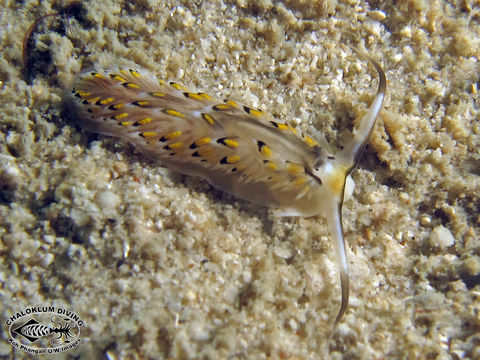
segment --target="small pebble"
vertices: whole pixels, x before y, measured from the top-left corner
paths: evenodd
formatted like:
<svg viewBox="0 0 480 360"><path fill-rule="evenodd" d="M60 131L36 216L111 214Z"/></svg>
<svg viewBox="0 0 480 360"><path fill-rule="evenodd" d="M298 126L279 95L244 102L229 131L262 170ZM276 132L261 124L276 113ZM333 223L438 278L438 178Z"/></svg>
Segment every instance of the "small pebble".
<svg viewBox="0 0 480 360"><path fill-rule="evenodd" d="M431 246L443 249L444 248L451 246L455 243L455 240L450 230L441 225L436 227L432 230L432 231L430 235L430 242Z"/></svg>
<svg viewBox="0 0 480 360"><path fill-rule="evenodd" d="M386 17L386 13L380 10L376 10L374 11L370 11L368 14L369 17L373 20L379 21L383 21Z"/></svg>

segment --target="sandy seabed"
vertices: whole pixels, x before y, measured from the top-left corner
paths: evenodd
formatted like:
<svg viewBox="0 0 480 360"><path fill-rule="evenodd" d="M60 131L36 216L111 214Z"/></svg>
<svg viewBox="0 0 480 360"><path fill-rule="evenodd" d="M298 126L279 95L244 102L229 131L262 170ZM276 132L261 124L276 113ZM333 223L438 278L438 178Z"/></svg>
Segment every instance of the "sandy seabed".
<svg viewBox="0 0 480 360"><path fill-rule="evenodd" d="M68 1L2 1L0 13L0 321L0 359L31 358L26 353L10 346L6 321L11 314L30 306L51 305L72 310L84 320L79 347L54 358L77 359L326 359L326 344L339 304L339 283L332 247L323 218L274 218L267 210L214 190L205 181L175 174L145 158L123 142L85 132L62 114L62 98L81 68L118 66L139 67L221 98L230 98L260 109L314 137L323 134L336 147L348 138L354 119L361 117L371 102L377 82L374 71L350 49L339 44L352 42L352 32L385 70L388 81L387 100L367 150L353 177L357 186L343 211L351 277L350 308L330 343L331 359L480 359L480 118L479 105L480 5L478 1L268 1L82 1L85 12L64 11L66 16L45 18L34 31L28 47L29 72L26 80L22 59L22 38L31 24L41 16L69 8Z"/></svg>

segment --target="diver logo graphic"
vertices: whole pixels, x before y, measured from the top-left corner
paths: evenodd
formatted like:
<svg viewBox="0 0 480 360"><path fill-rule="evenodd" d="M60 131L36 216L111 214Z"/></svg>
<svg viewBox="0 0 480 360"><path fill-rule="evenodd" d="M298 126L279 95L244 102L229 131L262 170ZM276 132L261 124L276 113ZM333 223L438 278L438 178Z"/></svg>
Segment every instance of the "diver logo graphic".
<svg viewBox="0 0 480 360"><path fill-rule="evenodd" d="M28 353L35 354L51 354L63 352L73 349L81 343L80 334L80 328L85 325L79 316L68 310L53 306L34 306L22 310L10 316L5 322L9 330L10 337L8 342L13 346Z"/></svg>

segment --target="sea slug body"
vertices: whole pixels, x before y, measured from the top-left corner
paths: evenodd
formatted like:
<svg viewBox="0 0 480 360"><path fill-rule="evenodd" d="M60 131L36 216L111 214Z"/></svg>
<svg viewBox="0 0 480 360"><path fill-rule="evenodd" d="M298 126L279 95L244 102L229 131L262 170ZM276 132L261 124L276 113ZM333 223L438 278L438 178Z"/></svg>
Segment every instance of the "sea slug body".
<svg viewBox="0 0 480 360"><path fill-rule="evenodd" d="M217 188L241 198L280 210L281 215L306 217L320 215L327 219L335 247L336 257L340 273L342 294L341 306L335 321L335 325L339 323L347 308L349 295L349 275L343 235L341 214L346 178L355 167L369 139L382 106L386 90L386 80L384 72L377 63L365 55L377 70L379 77L378 90L370 107L357 129L352 140L334 155L310 137L301 134L294 128L271 118L263 112L230 100L221 101L201 92L192 92L179 83L161 81L144 70L118 69L88 71L79 74L68 97L69 110L73 109L80 124L87 130L120 138L130 143L147 156L183 174L201 177Z"/></svg>

